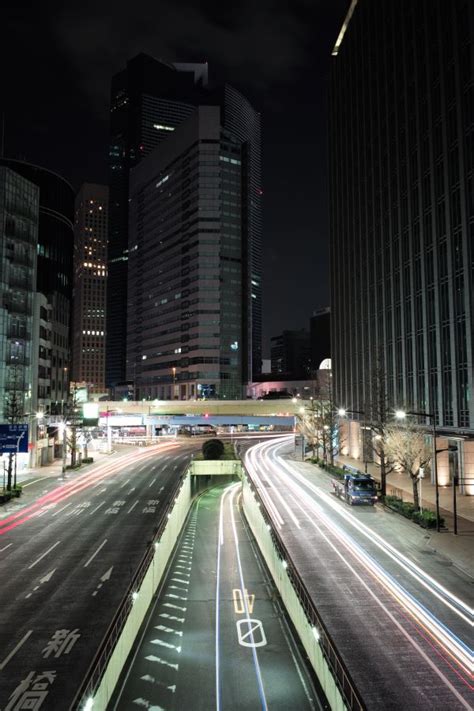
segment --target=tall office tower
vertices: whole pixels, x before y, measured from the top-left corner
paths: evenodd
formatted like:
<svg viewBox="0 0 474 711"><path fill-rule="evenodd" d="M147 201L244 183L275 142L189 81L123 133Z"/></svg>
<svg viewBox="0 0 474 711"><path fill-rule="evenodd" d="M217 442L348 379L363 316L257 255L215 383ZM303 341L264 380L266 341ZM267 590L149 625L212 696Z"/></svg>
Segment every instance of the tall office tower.
<svg viewBox="0 0 474 711"><path fill-rule="evenodd" d="M33 373L37 359L33 349L33 339L34 301L36 285L36 254L38 241L39 193L37 186L6 167L0 165L0 421L5 422L15 415L17 422L24 421L24 416L32 410Z"/></svg>
<svg viewBox="0 0 474 711"><path fill-rule="evenodd" d="M136 165L172 132L174 128L190 115L204 95L204 88L207 83L207 64L185 65L168 65L141 53L127 63L126 69L115 75L112 80L110 116L109 177L109 225L106 346L106 382L111 388L126 379L126 334L128 247L128 226L129 170Z"/></svg>
<svg viewBox="0 0 474 711"><path fill-rule="evenodd" d="M473 322L474 156L474 4L465 0L385 0L353 0L333 52L330 109L330 195L332 278L332 341L335 396L339 405L364 411L373 397L374 373L379 364L384 372L389 402L394 406L434 415L437 426L447 434L474 434ZM469 464L474 474L474 450Z"/></svg>
<svg viewBox="0 0 474 711"><path fill-rule="evenodd" d="M51 318L50 329L51 351L50 356L51 370L49 374L50 382L48 397L40 397L53 414L58 414L68 398L70 373L70 326L72 291L73 224L74 206L74 191L71 185L59 175L49 170L24 162L6 158L0 158L0 165L5 165L34 184L39 188L39 215L37 261L37 291L45 296L50 307L42 314Z"/></svg>
<svg viewBox="0 0 474 711"><path fill-rule="evenodd" d="M222 108L221 122L229 134L242 146L242 198L246 207L243 215L242 232L245 246L244 261L245 280L253 287L245 296L244 308L248 313L248 332L243 334L242 350L246 355L243 364L243 379L250 379L253 371L260 372L261 350L261 207L262 200L261 171L260 116L240 93L228 85L212 90L208 88L207 64L166 64L142 54L128 62L126 69L115 76L112 82L109 164L110 170L107 318L106 382L110 387L125 380L127 327L126 318L128 254L129 171L161 143L200 105L214 105Z"/></svg>
<svg viewBox="0 0 474 711"><path fill-rule="evenodd" d="M72 379L76 382L86 382L90 393L105 393L105 341L106 319L107 250L108 218L108 186L86 183L81 188L75 200L74 249L73 312L72 357Z"/></svg>
<svg viewBox="0 0 474 711"><path fill-rule="evenodd" d="M271 338L271 374L281 374L291 375L292 379L304 379L309 377L310 373L310 335L308 331L304 329L298 330L285 330L279 335Z"/></svg>
<svg viewBox="0 0 474 711"><path fill-rule="evenodd" d="M246 355L242 346L247 327L244 298L250 286L244 263L247 251L242 226L247 211L243 196L243 147L223 126L221 109L216 106L201 107L131 173L128 303L127 377L135 382L136 398L185 399L200 397L241 398L243 393L243 361Z"/></svg>
<svg viewBox="0 0 474 711"><path fill-rule="evenodd" d="M330 334L331 332L331 311L330 307L324 307L314 311L310 321L310 351L311 371L317 371L324 360L331 358Z"/></svg>

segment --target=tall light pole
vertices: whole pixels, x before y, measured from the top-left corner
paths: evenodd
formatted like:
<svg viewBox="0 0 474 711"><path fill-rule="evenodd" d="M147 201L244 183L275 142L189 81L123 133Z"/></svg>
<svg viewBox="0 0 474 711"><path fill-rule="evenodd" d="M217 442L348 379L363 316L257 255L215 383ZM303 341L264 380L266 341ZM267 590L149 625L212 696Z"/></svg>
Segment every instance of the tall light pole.
<svg viewBox="0 0 474 711"><path fill-rule="evenodd" d="M400 420L402 420L407 416L415 416L429 418L431 423L432 430L433 450L433 471L435 487L436 524L437 533L440 531L440 521L439 498L438 469L437 471L437 457L438 451L436 448L436 438L437 434L436 429L436 419L434 413L397 410L395 413L395 417Z"/></svg>

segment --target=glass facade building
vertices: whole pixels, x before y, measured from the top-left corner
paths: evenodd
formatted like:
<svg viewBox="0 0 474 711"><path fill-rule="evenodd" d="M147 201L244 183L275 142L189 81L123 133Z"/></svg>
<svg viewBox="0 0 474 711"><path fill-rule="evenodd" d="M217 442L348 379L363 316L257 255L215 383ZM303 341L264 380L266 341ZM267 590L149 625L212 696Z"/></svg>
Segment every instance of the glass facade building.
<svg viewBox="0 0 474 711"><path fill-rule="evenodd" d="M251 380L252 372L259 373L261 366L261 234L262 230L261 137L260 115L240 93L228 85L212 89L208 87L207 64L166 64L142 54L128 62L126 69L115 76L112 82L109 159L110 175L106 356L106 382L109 387L125 381L132 368L126 363L127 341L127 278L129 254L128 220L129 216L129 171L136 166L158 146L171 137L176 128L201 105L219 106L221 110L221 125L232 140L240 143L241 157L241 198L243 207L240 213L242 238L243 280L250 286L243 296L243 318L247 326L238 345L241 351L243 380Z"/></svg>
<svg viewBox="0 0 474 711"><path fill-rule="evenodd" d="M472 435L474 428L473 332L474 182L474 4L465 0L384 0L354 0L333 52L330 106L330 194L332 301L332 359L337 406L364 411L372 400L376 365L382 365L390 405L434 415L421 421L428 425L433 420L445 433Z"/></svg>
<svg viewBox="0 0 474 711"><path fill-rule="evenodd" d="M72 353L72 378L75 382L86 383L89 391L95 393L105 393L105 351L107 260L108 200L108 186L86 183L81 186L75 202L74 249L73 320Z"/></svg>
<svg viewBox="0 0 474 711"><path fill-rule="evenodd" d="M243 317L244 295L247 291L243 231L242 171L243 153L241 142L224 129L219 107L201 107L131 173L128 290L127 378L135 383L136 398L187 399L202 397L239 399L243 393L242 344L247 325Z"/></svg>
<svg viewBox="0 0 474 711"><path fill-rule="evenodd" d="M39 217L37 255L37 291L45 296L49 305L51 351L50 355L49 389L43 390L40 398L53 414L59 413L69 393L71 346L72 273L73 257L73 245L74 191L71 185L57 173L38 166L8 158L0 158L0 165L6 165L39 188Z"/></svg>
<svg viewBox="0 0 474 711"><path fill-rule="evenodd" d="M22 416L16 418L16 422L22 422L26 414L31 412L33 397L33 370L39 366L33 348L34 337L33 332L36 280L39 209L39 190L34 184L6 167L0 165L0 421L5 422L14 414Z"/></svg>

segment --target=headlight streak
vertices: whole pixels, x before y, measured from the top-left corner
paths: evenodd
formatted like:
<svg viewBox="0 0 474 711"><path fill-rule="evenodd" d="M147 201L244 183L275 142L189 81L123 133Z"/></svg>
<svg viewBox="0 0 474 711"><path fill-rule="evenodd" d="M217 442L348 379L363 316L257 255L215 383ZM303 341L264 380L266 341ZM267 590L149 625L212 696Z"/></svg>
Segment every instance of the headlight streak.
<svg viewBox="0 0 474 711"><path fill-rule="evenodd" d="M220 639L219 635L220 631L220 579L221 557L221 548L224 544L223 527L223 515L225 499L233 486L231 485L225 489L220 501L219 524L217 549L216 574L216 598L215 629L215 678L216 700L216 710L220 711L221 705L220 670Z"/></svg>
<svg viewBox="0 0 474 711"><path fill-rule="evenodd" d="M238 566L239 576L246 617L249 621L250 615L247 597L245 593L246 589L243 573L241 561L239 544L235 520L234 499L237 489L240 485L236 484L231 489L231 495L229 499L229 507L235 546L235 550ZM252 629L249 622L249 634L252 641L252 653L261 703L261 707L263 711L267 711L268 708L262 679L260 666L256 649L254 645L254 637Z"/></svg>
<svg viewBox="0 0 474 711"><path fill-rule="evenodd" d="M457 606L469 611L469 606L452 594L404 556L382 538L357 521L350 512L340 511L340 504L331 500L329 496L310 483L286 461L276 454L283 446L287 446L288 442L275 444L267 443L254 447L260 457L268 460L264 463L285 486L292 489L299 500L304 503L323 520L325 524L370 573L375 577L443 649L445 653L455 660L465 672L472 677L473 661L472 650L456 636L427 609L399 584L368 554L332 521L314 500L294 479L297 479L341 515L352 525L372 541L392 559L449 608L469 624L473 623ZM295 504L301 509L300 504L294 499Z"/></svg>
<svg viewBox="0 0 474 711"><path fill-rule="evenodd" d="M276 453L279 447L275 447L275 451L270 453L274 461L274 473L283 477L279 469L284 469L294 478L320 498L351 525L386 554L404 570L419 582L426 590L459 616L470 626L474 626L474 610L438 582L379 535L357 519L343 506L329 495L307 480L301 473L294 469Z"/></svg>
<svg viewBox="0 0 474 711"><path fill-rule="evenodd" d="M374 600L383 610L397 628L422 657L430 667L450 690L467 711L472 711L471 705L466 701L438 667L434 663L416 641L408 633L401 624L358 573L326 535L310 515L299 502L295 502L309 521L312 526L317 529L320 534L336 554L351 571L357 579L363 586ZM466 681L460 677L465 684Z"/></svg>
<svg viewBox="0 0 474 711"><path fill-rule="evenodd" d="M134 462L136 458L136 452L126 455L115 462L102 465L91 472L85 474L79 475L78 479L63 486L55 489L40 497L33 503L24 507L21 511L10 515L0 521L0 536L33 518L38 515L38 510L42 507L54 503L59 503L84 490L100 483L108 477ZM151 458L157 454L157 451L161 452L178 445L171 443L159 448L151 448L140 456L141 460Z"/></svg>
<svg viewBox="0 0 474 711"><path fill-rule="evenodd" d="M262 445L257 445L246 452L245 459L245 464L253 480L254 484L258 486L260 495L265 502L266 506L278 528L281 529L284 522L278 510L268 494L258 473L258 468L259 466L256 461L256 455L253 450L258 448Z"/></svg>

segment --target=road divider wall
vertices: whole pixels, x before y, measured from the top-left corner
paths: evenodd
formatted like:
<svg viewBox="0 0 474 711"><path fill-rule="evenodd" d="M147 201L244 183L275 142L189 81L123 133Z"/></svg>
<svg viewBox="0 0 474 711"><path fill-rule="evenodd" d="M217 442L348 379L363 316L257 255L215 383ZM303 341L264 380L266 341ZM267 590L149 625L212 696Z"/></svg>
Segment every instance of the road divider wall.
<svg viewBox="0 0 474 711"><path fill-rule="evenodd" d="M248 477L243 475L243 503L244 513L290 618L296 630L330 705L332 711L342 711L346 709L362 710L365 706L351 679L330 638L310 596L288 554L282 541L265 509L264 502Z"/></svg>
<svg viewBox="0 0 474 711"><path fill-rule="evenodd" d="M152 600L162 578L192 503L191 484L190 476L187 472L181 479L168 503L161 523L134 577L120 608L106 634L102 644L90 667L85 679L69 711L105 711Z"/></svg>

